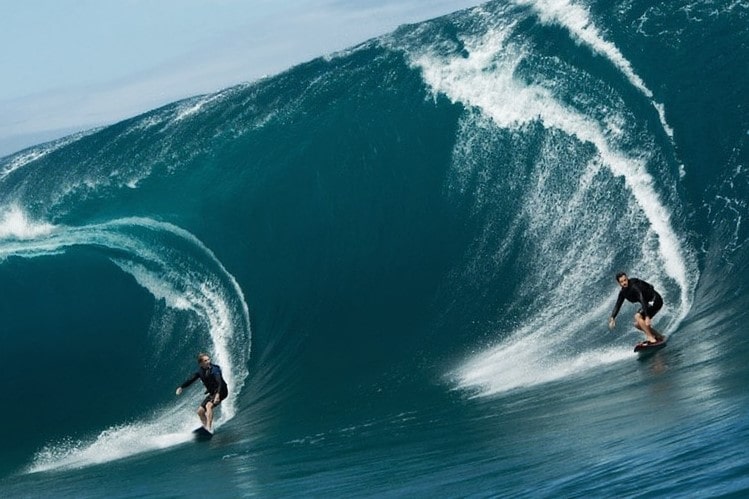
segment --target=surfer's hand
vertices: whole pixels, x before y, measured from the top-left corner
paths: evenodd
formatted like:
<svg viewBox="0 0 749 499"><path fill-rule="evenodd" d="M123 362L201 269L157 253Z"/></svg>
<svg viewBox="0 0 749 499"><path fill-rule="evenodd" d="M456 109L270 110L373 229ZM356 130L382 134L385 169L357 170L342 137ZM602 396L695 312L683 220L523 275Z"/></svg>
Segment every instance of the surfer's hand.
<svg viewBox="0 0 749 499"><path fill-rule="evenodd" d="M176 390L176 395L180 395L182 392L182 388L180 387L179 386Z"/></svg>
<svg viewBox="0 0 749 499"><path fill-rule="evenodd" d="M608 324L609 329L612 330L615 328L616 324L616 322L614 318L612 317L610 317Z"/></svg>

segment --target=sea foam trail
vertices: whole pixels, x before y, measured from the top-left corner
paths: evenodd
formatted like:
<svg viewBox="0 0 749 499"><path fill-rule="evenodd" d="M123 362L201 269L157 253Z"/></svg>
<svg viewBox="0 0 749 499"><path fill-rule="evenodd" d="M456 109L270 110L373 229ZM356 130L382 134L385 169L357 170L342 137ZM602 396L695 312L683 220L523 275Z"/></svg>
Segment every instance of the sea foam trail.
<svg viewBox="0 0 749 499"><path fill-rule="evenodd" d="M574 39L588 47L593 51L607 58L620 72L626 76L630 83L649 99L657 112L664 131L673 141L673 128L666 122L665 107L653 99L653 93L633 68L632 65L615 45L604 38L600 30L591 19L589 10L570 0L512 0L514 4L531 8L537 14L540 21L546 24L555 24L566 28Z"/></svg>
<svg viewBox="0 0 749 499"><path fill-rule="evenodd" d="M227 382L232 388L233 395L223 405L217 426L233 418L236 413L236 401L247 375L251 333L248 307L238 283L225 269L215 255L190 233L174 225L143 218L126 218L105 223L79 227L49 226L41 224L46 230L37 232L36 236L23 239L15 238L0 241L0 263L11 256L29 258L58 254L77 246L89 246L111 251L110 259L168 307L195 314L205 326L194 333L206 335L194 339L196 344L211 344L212 356L222 368ZM51 445L37 454L27 471L32 472L61 468L86 466L180 443L190 438L190 429L195 426L194 406L184 397L175 400L170 407L144 420L104 430L93 441Z"/></svg>

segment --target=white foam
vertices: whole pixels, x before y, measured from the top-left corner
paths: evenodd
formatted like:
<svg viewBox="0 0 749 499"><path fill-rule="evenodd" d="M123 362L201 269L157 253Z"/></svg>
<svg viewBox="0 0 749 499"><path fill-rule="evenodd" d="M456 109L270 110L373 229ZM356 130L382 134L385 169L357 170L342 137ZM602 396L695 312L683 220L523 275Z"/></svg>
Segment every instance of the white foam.
<svg viewBox="0 0 749 499"><path fill-rule="evenodd" d="M643 81L635 72L630 63L623 55L615 45L604 38L600 31L590 18L589 9L569 0L512 0L516 5L527 6L533 9L537 14L541 22L548 24L557 24L567 29L578 42L587 46L597 53L605 57L610 61L628 78L631 83L647 97L652 98L653 94L648 88Z"/></svg>
<svg viewBox="0 0 749 499"><path fill-rule="evenodd" d="M477 395L489 396L518 389L523 389L560 380L624 360L632 356L631 347L607 348L584 351L572 356L562 356L550 359L548 355L549 345L532 341L526 338L509 342L497 348L488 351L471 359L457 371L458 388L469 390L481 387Z"/></svg>
<svg viewBox="0 0 749 499"><path fill-rule="evenodd" d="M673 130L666 120L665 106L653 100L653 93L633 68L631 64L616 46L604 38L600 30L591 19L589 9L569 0L512 0L514 4L531 8L538 16L540 21L547 24L554 24L565 27L577 42L588 47L596 53L605 57L626 76L630 83L649 99L657 112L664 131L673 141Z"/></svg>
<svg viewBox="0 0 749 499"><path fill-rule="evenodd" d="M156 419L144 422L112 427L102 432L90 443L68 441L64 443L49 445L37 453L32 464L27 468L26 472L33 473L59 469L79 468L108 462L142 453L163 449L189 441L193 438L191 431L196 425L194 416L189 419L173 413L159 415L163 420Z"/></svg>
<svg viewBox="0 0 749 499"><path fill-rule="evenodd" d="M0 209L0 240L14 239L17 240L29 240L48 235L55 229L54 225L44 222L33 221L28 216L21 208L16 205L12 205L4 209Z"/></svg>
<svg viewBox="0 0 749 499"><path fill-rule="evenodd" d="M163 300L167 307L179 310L187 310L191 309L191 303L189 299L184 296L184 293L174 287L171 283L156 272L150 271L144 266L131 261L114 258L113 262L118 265L121 269L135 278L139 285L146 289L158 300Z"/></svg>

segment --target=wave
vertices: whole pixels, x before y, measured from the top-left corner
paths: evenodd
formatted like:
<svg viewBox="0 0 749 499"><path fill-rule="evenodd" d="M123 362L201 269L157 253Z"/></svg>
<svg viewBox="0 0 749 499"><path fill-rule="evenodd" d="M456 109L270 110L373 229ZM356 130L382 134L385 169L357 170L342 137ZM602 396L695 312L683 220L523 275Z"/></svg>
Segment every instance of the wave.
<svg viewBox="0 0 749 499"><path fill-rule="evenodd" d="M16 236L0 242L0 262L13 257L30 258L57 255L76 247L92 247L105 252L110 260L152 294L155 301L170 309L188 314L197 322L185 331L173 331L166 313L156 313L150 328L154 336L154 349L168 340L163 335L184 334L178 341L189 344L209 346L210 354L223 369L225 378L235 396L241 392L248 372L247 368L250 354L251 336L248 307L240 287L211 251L190 233L174 225L149 219L132 217L78 227L70 227L31 222L17 207L9 211L0 227L11 227L3 232ZM32 472L94 464L176 444L191 439L190 429L195 425L194 407L184 398L140 421L106 429L90 442L69 442L48 446L38 453L27 470ZM232 419L237 413L236 397L231 397L222 406L217 427Z"/></svg>
<svg viewBox="0 0 749 499"><path fill-rule="evenodd" d="M659 156L636 144L643 134L624 97L612 98L610 88L594 84L587 70L553 58L540 56L533 44L533 32L528 29L528 11L494 3L461 15L459 29L448 29L446 19L420 25L413 36L414 45L404 49L412 66L419 70L432 91L466 107L452 159L458 187L463 193L477 176L484 174L485 162L499 161L497 154L486 150L504 139L513 148L532 137L538 148L529 170L525 158L502 173L525 180L517 213L508 216L506 205L495 217L512 218L503 243L495 255L502 258L520 246L532 247L531 268L524 268L520 286L545 297L526 307L532 311L504 336L507 340L470 360L455 372L460 387L485 387L484 394L545 382L571 372L623 359L622 351L584 349L570 355L558 354L558 349L586 331L594 330L611 305L578 311L569 290L581 287L588 296L607 294L596 280L604 269L613 276L612 264L643 272L661 289L674 282L678 295L668 297L674 305L666 329L676 332L691 308L699 273L694 249L672 226L675 205L664 202L662 191L672 201L671 188L679 183L677 173L664 175L669 167ZM561 24L575 40L605 57L627 77L628 83L649 99L653 95L616 46L604 39L582 7L563 1L518 1L513 4L530 9L542 24ZM630 239L627 233L642 233L641 254L630 261L616 261L617 241ZM488 233L479 253L495 243L496 236ZM553 285L546 286L549 271L560 274ZM603 208L609 204L625 207L626 213ZM660 113L663 130L672 138L672 132ZM489 223L486 230L497 232L497 223ZM675 156L671 141L665 154ZM658 183L651 171L656 168ZM492 204L482 195L483 204Z"/></svg>
<svg viewBox="0 0 749 499"><path fill-rule="evenodd" d="M634 336L605 329L616 296L615 271L623 270L652 282L666 299L656 325L670 336L685 337L695 329L695 312L707 324L732 292L725 258L741 262L746 250L746 174L741 147L713 172L690 155L683 133L694 120L667 91L679 87L682 79L645 70L649 61L637 60L638 49L595 8L563 0L496 2L397 31L335 55L310 61L275 77L178 102L49 148L38 147L0 161L0 190L7 207L0 214L0 264L15 258L54 258L83 249L101 256L149 293L155 304L148 331L153 356L169 357L176 340L188 351L207 343L229 378L233 395L223 408L222 422L244 430L261 420L268 434L278 434L332 406L369 407L368 390L391 389L398 404L439 377L448 389L482 399L583 376L629 359ZM181 398L127 424L104 422L79 442L50 443L35 455L29 471L85 466L184 442L196 418L188 402ZM646 17L632 21L648 33L658 32ZM678 116L673 132L660 97L669 95L669 117ZM174 316L187 317L185 337L175 325ZM254 334L245 295L252 297ZM250 370L250 342L258 355Z"/></svg>

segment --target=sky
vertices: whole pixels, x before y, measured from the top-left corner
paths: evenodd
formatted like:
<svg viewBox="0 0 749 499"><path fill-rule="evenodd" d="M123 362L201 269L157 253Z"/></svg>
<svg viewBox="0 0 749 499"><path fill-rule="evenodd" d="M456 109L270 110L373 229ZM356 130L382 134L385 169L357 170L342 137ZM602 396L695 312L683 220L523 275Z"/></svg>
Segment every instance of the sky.
<svg viewBox="0 0 749 499"><path fill-rule="evenodd" d="M212 92L279 72L316 57L344 49L397 28L401 24L422 21L482 3L478 0L0 0L0 157L32 145L121 120L186 97Z"/></svg>

